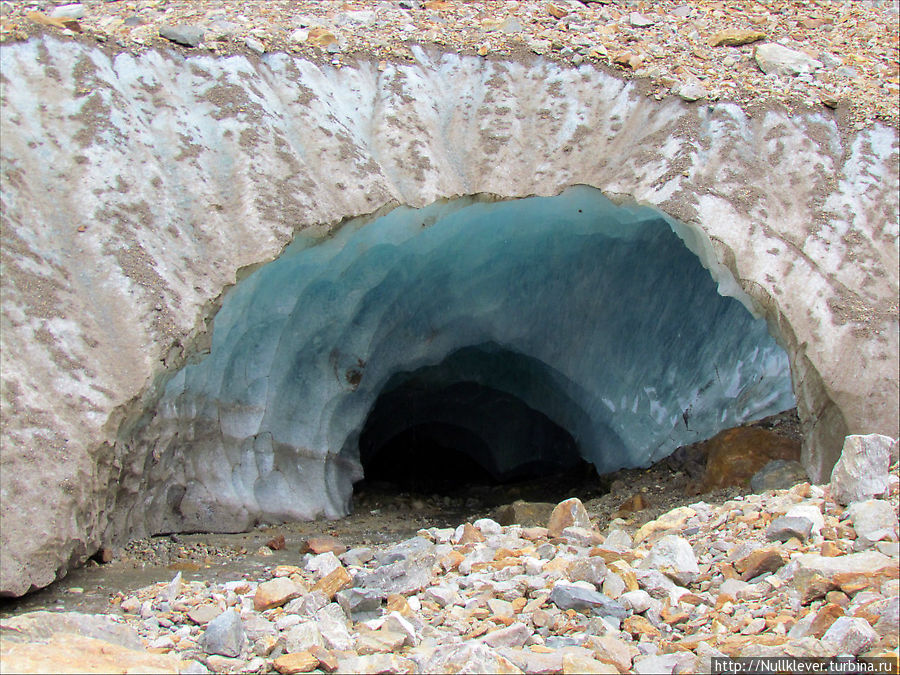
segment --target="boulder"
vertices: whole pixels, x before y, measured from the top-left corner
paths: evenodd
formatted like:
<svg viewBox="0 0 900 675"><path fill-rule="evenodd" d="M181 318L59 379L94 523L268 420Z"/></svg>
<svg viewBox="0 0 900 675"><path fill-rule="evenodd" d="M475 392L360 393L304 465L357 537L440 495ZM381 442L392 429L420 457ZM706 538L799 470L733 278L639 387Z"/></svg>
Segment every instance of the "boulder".
<svg viewBox="0 0 900 675"><path fill-rule="evenodd" d="M643 559L639 565L641 569L658 570L680 585L685 586L691 583L698 577L700 572L696 557L689 542L681 537L674 535L666 535L656 542L647 557Z"/></svg>
<svg viewBox="0 0 900 675"><path fill-rule="evenodd" d="M232 609L228 609L210 622L200 637L199 645L202 650L210 655L214 654L229 657L238 657L248 642L238 613Z"/></svg>
<svg viewBox="0 0 900 675"><path fill-rule="evenodd" d="M730 486L747 486L754 475L772 460L800 460L801 448L799 442L771 431L755 427L739 427L723 431L705 443L707 459L703 490L707 491Z"/></svg>
<svg viewBox="0 0 900 675"><path fill-rule="evenodd" d="M592 527L590 517L580 499L576 498L572 498L562 501L553 509L548 520L547 525L549 536L554 537L558 537L562 536L565 529L572 526L584 528L590 530Z"/></svg>
<svg viewBox="0 0 900 675"><path fill-rule="evenodd" d="M888 470L891 463L892 447L896 447L896 441L887 436L876 434L852 435L846 437L840 458L833 468L830 485L832 495L838 502L846 505L852 502L882 496L888 489Z"/></svg>
<svg viewBox="0 0 900 675"><path fill-rule="evenodd" d="M768 491L788 489L796 484L808 481L806 471L801 463L795 460L776 459L769 462L753 475L750 482L751 490L755 493L760 493Z"/></svg>
<svg viewBox="0 0 900 675"><path fill-rule="evenodd" d="M802 52L785 47L776 43L765 43L755 48L754 55L757 64L762 71L767 74L773 73L781 75L792 76L810 72L823 67L822 63Z"/></svg>

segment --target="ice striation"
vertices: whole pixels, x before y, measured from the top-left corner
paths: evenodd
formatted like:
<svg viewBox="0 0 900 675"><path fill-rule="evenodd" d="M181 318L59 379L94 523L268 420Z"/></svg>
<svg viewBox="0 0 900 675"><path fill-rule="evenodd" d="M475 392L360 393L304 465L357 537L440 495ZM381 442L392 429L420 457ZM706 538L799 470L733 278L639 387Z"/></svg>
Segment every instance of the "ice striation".
<svg viewBox="0 0 900 675"><path fill-rule="evenodd" d="M154 444L143 490L151 531L242 529L262 520L340 516L348 512L353 483L363 477L359 452L375 454L394 437L412 428L426 427L500 479L526 467L569 465L581 455L603 472L650 464L681 446L731 426L794 406L787 355L739 301L718 294L716 282L657 210L613 203L594 188L572 187L559 196L506 201L459 198L420 208L399 207L371 222L351 221L329 240L297 239L281 257L257 270L231 290L216 317L210 354L171 378L152 422L138 432Z"/></svg>

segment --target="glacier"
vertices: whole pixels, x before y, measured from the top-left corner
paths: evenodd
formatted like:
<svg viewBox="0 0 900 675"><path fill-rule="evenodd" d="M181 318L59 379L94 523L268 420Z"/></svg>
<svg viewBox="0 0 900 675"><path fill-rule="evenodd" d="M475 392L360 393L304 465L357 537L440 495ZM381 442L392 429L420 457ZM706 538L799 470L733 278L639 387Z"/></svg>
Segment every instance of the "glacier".
<svg viewBox="0 0 900 675"><path fill-rule="evenodd" d="M740 286L713 274L683 241L685 227L655 209L631 203L615 204L594 188L575 185L557 196L502 201L483 196L458 197L419 208L400 206L378 216L350 220L329 238L299 235L278 258L254 270L228 292L215 319L210 352L170 378L154 414L135 431L135 442L150 444L139 505L154 531L241 530L260 522L342 516L350 511L353 484L363 478L363 466L400 435L415 429L440 435L498 479L516 475L528 467L569 466L582 457L602 473L651 464L680 446L712 436L720 430L795 406L787 355L739 299L722 295Z"/></svg>

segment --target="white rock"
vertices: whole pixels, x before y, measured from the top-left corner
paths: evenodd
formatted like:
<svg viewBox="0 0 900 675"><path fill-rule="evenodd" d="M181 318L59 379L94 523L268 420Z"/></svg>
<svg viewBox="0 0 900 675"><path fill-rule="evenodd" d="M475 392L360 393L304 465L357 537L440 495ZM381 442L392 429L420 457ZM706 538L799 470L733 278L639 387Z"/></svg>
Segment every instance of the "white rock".
<svg viewBox="0 0 900 675"><path fill-rule="evenodd" d="M757 63L761 70L767 74L774 73L785 75L794 75L815 70L822 67L822 63L803 53L783 46L776 43L765 43L756 47L754 54Z"/></svg>
<svg viewBox="0 0 900 675"><path fill-rule="evenodd" d="M305 567L309 571L314 572L318 578L323 578L338 568L342 566L342 564L335 554L331 550L324 553L315 555L310 558Z"/></svg>
<svg viewBox="0 0 900 675"><path fill-rule="evenodd" d="M859 538L865 539L868 546L877 541L888 540L893 541L897 539L897 518L890 503L884 500L872 499L864 501L855 502L850 505L847 512L855 530Z"/></svg>
<svg viewBox="0 0 900 675"><path fill-rule="evenodd" d="M705 88L697 82L690 81L681 84L674 89L675 93L685 101L691 102L707 98L709 94Z"/></svg>
<svg viewBox="0 0 900 675"><path fill-rule="evenodd" d="M652 603L652 598L645 590L640 589L623 593L617 600L627 608L632 609L635 613L640 614L644 612L650 608Z"/></svg>
<svg viewBox="0 0 900 675"><path fill-rule="evenodd" d="M85 9L83 4L79 3L73 3L55 7L49 14L50 18L71 19L75 20L83 18L85 15Z"/></svg>
<svg viewBox="0 0 900 675"><path fill-rule="evenodd" d="M474 521L473 525L482 532L482 534L486 536L495 535L499 535L503 533L503 528L500 524L493 520L488 518L484 518Z"/></svg>
<svg viewBox="0 0 900 675"><path fill-rule="evenodd" d="M800 517L805 518L812 523L811 533L815 535L820 535L822 527L824 527L825 523L824 517L819 507L813 504L803 503L792 507L786 512L786 517Z"/></svg>
<svg viewBox="0 0 900 675"><path fill-rule="evenodd" d="M841 653L856 655L868 649L879 641L878 635L865 619L844 616L838 618L824 634L822 640L834 643Z"/></svg>
<svg viewBox="0 0 900 675"><path fill-rule="evenodd" d="M681 537L674 535L666 535L654 544L648 556L640 562L639 567L648 570L657 569L681 585L687 585L697 578L700 572L694 552L689 542Z"/></svg>
<svg viewBox="0 0 900 675"><path fill-rule="evenodd" d="M845 505L853 502L883 495L888 489L889 470L892 448L897 443L889 437L877 434L851 435L845 438L842 453L831 474L831 492L835 499Z"/></svg>

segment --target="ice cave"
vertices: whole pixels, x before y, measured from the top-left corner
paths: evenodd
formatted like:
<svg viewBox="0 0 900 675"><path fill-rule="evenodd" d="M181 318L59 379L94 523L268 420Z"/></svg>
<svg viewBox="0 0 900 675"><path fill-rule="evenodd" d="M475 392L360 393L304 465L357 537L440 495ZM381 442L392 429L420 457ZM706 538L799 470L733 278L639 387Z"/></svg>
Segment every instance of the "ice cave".
<svg viewBox="0 0 900 675"><path fill-rule="evenodd" d="M141 507L154 520L151 530L237 530L271 520L341 516L350 510L353 487L367 469L379 475L414 461L416 452L442 452L497 479L530 475L588 460L601 473L653 463L682 445L712 436L716 431L795 406L788 360L762 320L751 315L735 282L706 255L701 235L652 208L614 203L592 188L577 185L557 196L501 201L484 197L461 197L420 208L398 207L376 217L351 220L325 240L299 235L279 258L253 271L228 292L215 319L210 353L179 371L167 384L155 415L137 434L152 440Z"/></svg>

